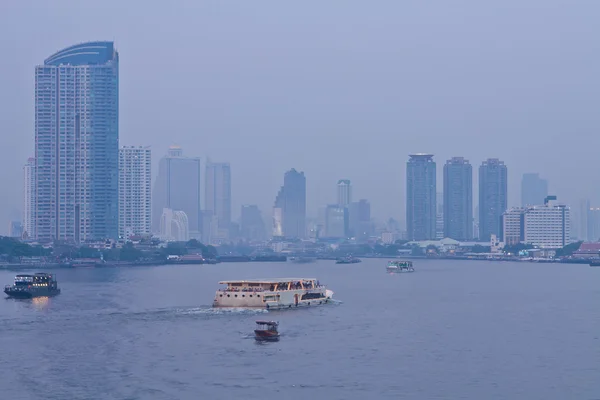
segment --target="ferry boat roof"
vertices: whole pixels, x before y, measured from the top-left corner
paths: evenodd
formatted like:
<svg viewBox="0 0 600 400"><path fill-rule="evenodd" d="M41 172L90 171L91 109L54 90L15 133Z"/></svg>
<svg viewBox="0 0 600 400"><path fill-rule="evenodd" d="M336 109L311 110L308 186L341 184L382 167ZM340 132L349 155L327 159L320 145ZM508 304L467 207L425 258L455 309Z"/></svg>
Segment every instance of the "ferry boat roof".
<svg viewBox="0 0 600 400"><path fill-rule="evenodd" d="M265 321L259 320L261 321L256 321L256 324L262 325L277 326L278 324L278 322L272 321Z"/></svg>
<svg viewBox="0 0 600 400"><path fill-rule="evenodd" d="M281 283L285 283L293 281L316 281L316 278L277 278L273 279L264 279L244 280L240 280L220 281L219 284L245 283L257 283L262 284Z"/></svg>

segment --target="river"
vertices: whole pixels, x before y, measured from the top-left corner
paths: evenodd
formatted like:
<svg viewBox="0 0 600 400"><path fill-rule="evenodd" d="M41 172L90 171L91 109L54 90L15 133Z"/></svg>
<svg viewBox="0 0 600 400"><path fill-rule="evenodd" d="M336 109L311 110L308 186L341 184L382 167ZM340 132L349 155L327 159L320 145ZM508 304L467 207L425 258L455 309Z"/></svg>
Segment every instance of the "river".
<svg viewBox="0 0 600 400"><path fill-rule="evenodd" d="M599 399L600 391L600 268L578 265L468 261L415 260L416 273L391 275L385 273L385 260L366 260L359 264L337 265L331 260L307 264L273 263L225 263L216 265L69 269L55 270L63 293L51 299L0 299L0 387L6 399L267 399L401 399ZM220 279L299 277L317 278L335 292L336 304L286 311L212 310L211 304ZM272 319L280 321L281 340L275 343L257 344L252 337L255 319ZM17 271L1 270L0 283L10 283Z"/></svg>

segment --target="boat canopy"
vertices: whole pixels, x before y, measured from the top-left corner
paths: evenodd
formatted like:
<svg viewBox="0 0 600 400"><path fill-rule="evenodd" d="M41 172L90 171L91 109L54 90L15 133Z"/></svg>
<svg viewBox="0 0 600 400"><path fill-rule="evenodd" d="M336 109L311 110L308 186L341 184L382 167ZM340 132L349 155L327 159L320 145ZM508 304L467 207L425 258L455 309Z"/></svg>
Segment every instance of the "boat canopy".
<svg viewBox="0 0 600 400"><path fill-rule="evenodd" d="M277 326L278 324L278 322L272 321L256 321L256 324L260 325Z"/></svg>
<svg viewBox="0 0 600 400"><path fill-rule="evenodd" d="M317 278L277 278L273 279L266 279L244 280L220 281L219 284L242 284L247 283L262 284L266 284L287 283L293 281L317 281Z"/></svg>

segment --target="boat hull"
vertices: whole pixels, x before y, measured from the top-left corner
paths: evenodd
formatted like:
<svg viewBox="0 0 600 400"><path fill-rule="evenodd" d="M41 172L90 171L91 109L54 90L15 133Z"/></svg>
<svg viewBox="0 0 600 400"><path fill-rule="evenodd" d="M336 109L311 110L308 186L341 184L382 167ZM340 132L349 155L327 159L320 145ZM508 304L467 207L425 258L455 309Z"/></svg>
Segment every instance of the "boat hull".
<svg viewBox="0 0 600 400"><path fill-rule="evenodd" d="M11 289L5 289L4 291L7 296L13 298L24 299L28 299L36 297L48 297L55 296L60 294L60 289L52 290L44 290L40 289L34 290L18 290L10 288Z"/></svg>
<svg viewBox="0 0 600 400"><path fill-rule="evenodd" d="M255 340L260 341L278 341L279 339L279 334L278 332L259 330L255 330Z"/></svg>

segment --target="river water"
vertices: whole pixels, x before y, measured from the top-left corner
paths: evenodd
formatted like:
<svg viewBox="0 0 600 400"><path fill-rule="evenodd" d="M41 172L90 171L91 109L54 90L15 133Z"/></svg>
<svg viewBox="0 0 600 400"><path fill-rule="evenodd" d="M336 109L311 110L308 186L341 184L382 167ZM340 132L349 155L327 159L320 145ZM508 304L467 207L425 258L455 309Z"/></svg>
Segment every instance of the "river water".
<svg viewBox="0 0 600 400"><path fill-rule="evenodd" d="M600 399L600 268L572 265L466 261L415 261L416 273L391 275L385 273L385 260L366 260L356 265L337 265L331 260L310 264L250 263L189 266L56 270L62 294L54 298L27 300L0 299L0 386L2 398L19 399L305 399L309 398L352 399ZM338 304L288 311L213 310L210 306L219 280L275 277L315 277L334 291ZM278 319L282 338L276 343L257 344L252 337L255 319ZM1 270L0 282L10 283L17 271Z"/></svg>

